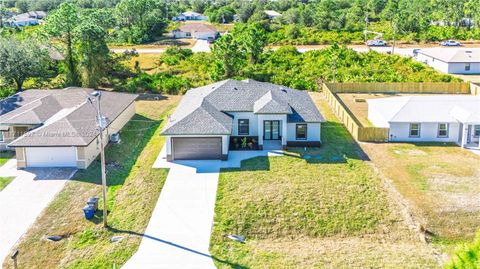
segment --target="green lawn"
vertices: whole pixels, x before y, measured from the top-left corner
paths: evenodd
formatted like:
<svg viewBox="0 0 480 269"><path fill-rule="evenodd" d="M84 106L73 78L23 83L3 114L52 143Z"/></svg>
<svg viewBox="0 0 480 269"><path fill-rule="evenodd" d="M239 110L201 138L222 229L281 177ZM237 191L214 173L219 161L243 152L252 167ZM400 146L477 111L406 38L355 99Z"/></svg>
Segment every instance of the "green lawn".
<svg viewBox="0 0 480 269"><path fill-rule="evenodd" d="M160 101L140 101L136 102L137 114L124 128L121 133L122 142L117 145L110 145L106 150L109 209L109 230L102 229L101 214L97 214L93 221L84 220L82 209L87 198L94 195L101 197L100 186L100 169L98 159L86 170L78 172L46 209L18 244L19 251L18 260L19 268L105 268L120 267L137 249L141 240L141 236L147 225L167 175L167 169L151 169L163 145L164 139L159 134L167 114L177 105L178 97ZM58 242L51 242L44 239L46 235L60 235L65 238ZM111 236L125 236L121 242L110 243ZM13 268L8 257L4 262L4 268Z"/></svg>
<svg viewBox="0 0 480 269"><path fill-rule="evenodd" d="M15 155L13 151L0 151L0 168L3 165L9 160L15 156L13 155Z"/></svg>
<svg viewBox="0 0 480 269"><path fill-rule="evenodd" d="M0 191L2 191L14 178L15 177L0 177Z"/></svg>
<svg viewBox="0 0 480 269"><path fill-rule="evenodd" d="M324 124L322 131L323 147L305 150L301 148L291 148L284 157L261 157L243 161L240 169L223 169L220 177L215 214L215 219L210 249L218 268L301 268L324 267L340 268L359 267L377 267L430 268L438 266L429 247L421 243L406 226L388 197L379 178L368 163L364 160L363 154L343 126L336 119L321 100L316 100L329 121ZM245 244L234 242L226 238L227 233L245 235L248 240Z"/></svg>

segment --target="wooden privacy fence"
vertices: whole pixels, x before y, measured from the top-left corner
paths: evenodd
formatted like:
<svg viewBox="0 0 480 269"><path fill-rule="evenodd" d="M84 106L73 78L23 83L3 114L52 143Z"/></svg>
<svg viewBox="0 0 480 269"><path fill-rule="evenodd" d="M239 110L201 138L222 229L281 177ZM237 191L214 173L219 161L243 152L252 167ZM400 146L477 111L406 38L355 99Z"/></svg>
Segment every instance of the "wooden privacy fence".
<svg viewBox="0 0 480 269"><path fill-rule="evenodd" d="M457 82L453 83L443 82L425 82L421 83L413 82L400 82L398 83L393 82L389 83L323 83L322 89L328 103L355 139L359 141L368 142L386 142L389 138L389 128L364 127L338 96L337 93L376 93L431 94L465 94L480 95L480 84Z"/></svg>
<svg viewBox="0 0 480 269"><path fill-rule="evenodd" d="M469 83L457 82L453 83L445 82L425 82L421 83L413 82L400 82L398 83L392 82L390 83L326 83L330 90L335 93L395 93L440 94L471 94L471 88Z"/></svg>
<svg viewBox="0 0 480 269"><path fill-rule="evenodd" d="M359 141L370 142L383 142L388 141L389 128L363 127L356 117L354 115L334 92L332 92L326 84L323 84L322 89L325 97L328 103L334 111L337 116L342 122L354 138Z"/></svg>

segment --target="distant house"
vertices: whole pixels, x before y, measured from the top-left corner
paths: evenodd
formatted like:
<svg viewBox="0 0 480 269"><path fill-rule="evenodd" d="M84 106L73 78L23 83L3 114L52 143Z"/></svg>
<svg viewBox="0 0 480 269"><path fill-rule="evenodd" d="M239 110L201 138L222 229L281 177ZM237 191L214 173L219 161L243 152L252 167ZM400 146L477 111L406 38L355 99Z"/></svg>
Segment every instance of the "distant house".
<svg viewBox="0 0 480 269"><path fill-rule="evenodd" d="M480 96L464 95L446 95L407 96L373 99L367 100L368 106L368 119L375 127L384 128L389 128L389 141L414 142L452 142L464 147L468 146L479 147L480 127Z"/></svg>
<svg viewBox="0 0 480 269"><path fill-rule="evenodd" d="M191 11L187 11L182 13L177 16L173 17L172 20L177 21L186 21L190 20L195 21L203 21L208 20L208 17L202 14L195 12Z"/></svg>
<svg viewBox="0 0 480 269"><path fill-rule="evenodd" d="M192 38L204 40L217 38L219 36L219 32L217 30L214 26L202 23L188 23L181 26L173 31L172 32L173 37L176 38Z"/></svg>
<svg viewBox="0 0 480 269"><path fill-rule="evenodd" d="M281 14L276 11L272 10L267 10L263 11L265 12L270 20L274 19L281 16Z"/></svg>
<svg viewBox="0 0 480 269"><path fill-rule="evenodd" d="M16 150L17 168L38 167L74 167L82 169L87 168L98 155L100 151L99 137L100 133L97 128L96 120L96 110L87 100L87 96L94 90L82 88L67 88L62 90L31 90L23 91L0 101L0 150ZM138 95L114 92L103 91L101 101L103 114L106 118L106 128L103 134L107 144L112 134L118 133L135 114L135 106L134 101Z"/></svg>
<svg viewBox="0 0 480 269"><path fill-rule="evenodd" d="M20 27L36 25L40 24L40 21L46 17L47 13L43 11L30 11L32 12L23 13L12 17L7 20L6 23L7 26L16 27Z"/></svg>
<svg viewBox="0 0 480 269"><path fill-rule="evenodd" d="M429 65L441 72L451 74L480 74L480 49L464 48L434 48L430 49L423 49L418 52L416 59Z"/></svg>

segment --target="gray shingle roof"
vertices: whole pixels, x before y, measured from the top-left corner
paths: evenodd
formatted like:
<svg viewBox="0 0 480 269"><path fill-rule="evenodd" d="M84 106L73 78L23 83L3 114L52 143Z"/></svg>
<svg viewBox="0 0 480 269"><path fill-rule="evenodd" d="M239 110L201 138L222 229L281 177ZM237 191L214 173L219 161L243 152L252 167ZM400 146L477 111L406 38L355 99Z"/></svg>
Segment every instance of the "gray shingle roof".
<svg viewBox="0 0 480 269"><path fill-rule="evenodd" d="M231 134L232 118L225 115L229 112L250 112L258 114L288 114L287 118L288 122L323 122L325 121L310 97L306 91L301 91L269 83L261 82L250 80L239 81L235 80L227 80L189 90L183 98L179 105L162 132L163 135L214 134Z"/></svg>
<svg viewBox="0 0 480 269"><path fill-rule="evenodd" d="M0 117L0 126L6 126L27 124L38 128L34 129L23 136L12 142L9 146L85 146L95 139L98 134L95 121L95 109L87 100L88 94L92 92L92 89L77 88L69 88L62 90L31 90L20 93L4 100L0 101L0 111L5 111ZM137 95L122 93L103 91L101 100L102 112L108 119L108 124L116 118L136 99Z"/></svg>

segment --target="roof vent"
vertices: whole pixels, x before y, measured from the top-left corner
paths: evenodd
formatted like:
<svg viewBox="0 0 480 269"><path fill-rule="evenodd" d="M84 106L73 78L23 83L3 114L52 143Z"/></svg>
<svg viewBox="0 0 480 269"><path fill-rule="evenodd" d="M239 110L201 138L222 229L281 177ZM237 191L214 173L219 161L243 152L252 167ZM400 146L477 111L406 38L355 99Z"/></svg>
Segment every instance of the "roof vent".
<svg viewBox="0 0 480 269"><path fill-rule="evenodd" d="M281 88L281 91L285 93L287 93L287 90L285 88Z"/></svg>
<svg viewBox="0 0 480 269"><path fill-rule="evenodd" d="M238 90L235 86L233 89L234 90Z"/></svg>
<svg viewBox="0 0 480 269"><path fill-rule="evenodd" d="M472 51L465 51L465 53L472 53Z"/></svg>

